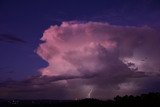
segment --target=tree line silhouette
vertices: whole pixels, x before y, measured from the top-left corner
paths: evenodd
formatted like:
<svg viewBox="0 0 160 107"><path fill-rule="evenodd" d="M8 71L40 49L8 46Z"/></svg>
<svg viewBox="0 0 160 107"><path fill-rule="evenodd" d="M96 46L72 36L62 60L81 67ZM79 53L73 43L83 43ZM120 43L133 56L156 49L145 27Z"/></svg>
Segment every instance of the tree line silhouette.
<svg viewBox="0 0 160 107"><path fill-rule="evenodd" d="M107 101L91 98L89 98L77 100L20 100L16 99L12 100L0 99L0 107L114 107L112 106L117 107L121 106L124 107L133 107L142 106L142 107L146 106L150 106L155 107L153 106L160 107L160 93L156 92L158 93L154 93L142 94L139 96L127 95L120 97L122 96L117 96L112 100L105 100Z"/></svg>

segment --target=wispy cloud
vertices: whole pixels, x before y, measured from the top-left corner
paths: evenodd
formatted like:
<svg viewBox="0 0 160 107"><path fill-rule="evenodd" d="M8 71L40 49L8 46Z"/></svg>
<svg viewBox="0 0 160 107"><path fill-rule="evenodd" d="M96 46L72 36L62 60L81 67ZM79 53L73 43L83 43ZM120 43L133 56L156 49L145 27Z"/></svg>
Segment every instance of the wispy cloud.
<svg viewBox="0 0 160 107"><path fill-rule="evenodd" d="M21 38L14 36L16 35L6 34L0 34L0 40L1 42L14 43L12 44L17 43L27 43L27 41L26 41Z"/></svg>

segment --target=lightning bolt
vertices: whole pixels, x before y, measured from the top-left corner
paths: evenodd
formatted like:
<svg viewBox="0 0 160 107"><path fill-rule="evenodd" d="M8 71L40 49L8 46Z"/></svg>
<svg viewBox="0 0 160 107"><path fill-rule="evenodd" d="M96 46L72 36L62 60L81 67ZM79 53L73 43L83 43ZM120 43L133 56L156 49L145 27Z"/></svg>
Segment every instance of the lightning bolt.
<svg viewBox="0 0 160 107"><path fill-rule="evenodd" d="M93 88L89 91L88 96L88 98L91 98L91 94L93 90Z"/></svg>

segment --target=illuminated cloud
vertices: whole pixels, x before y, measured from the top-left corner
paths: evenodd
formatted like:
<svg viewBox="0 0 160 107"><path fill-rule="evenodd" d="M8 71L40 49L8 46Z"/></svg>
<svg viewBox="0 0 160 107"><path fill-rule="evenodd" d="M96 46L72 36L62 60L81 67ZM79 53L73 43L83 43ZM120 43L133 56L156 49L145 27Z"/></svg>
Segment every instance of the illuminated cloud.
<svg viewBox="0 0 160 107"><path fill-rule="evenodd" d="M90 73L88 72L95 73L100 72L107 68L111 64L117 63L118 61L122 61L118 59L121 58L128 57L132 57L135 48L142 44L143 35L147 35L151 32L149 28L147 27L128 27L109 25L108 23L92 22L85 23L75 22L63 22L60 26L54 25L56 26L52 26L44 32L43 37L40 39L45 42L41 44L40 43L39 49L38 47L37 53L45 60L49 63L49 66L41 70L43 76L44 75L52 76L59 75L65 75L63 74L72 75L81 75L84 73Z"/></svg>
<svg viewBox="0 0 160 107"><path fill-rule="evenodd" d="M40 76L32 77L24 81L18 82L7 82L0 85L0 92L5 94L2 96L16 96L16 98L20 98L19 94L20 96L27 96L22 98L37 98L38 95L40 99L41 98L66 99L73 99L89 97L99 98L104 99L108 98L112 98L117 95L134 94L155 90L159 90L160 88L154 85L159 83L160 63L160 57L159 32L150 27L144 26L143 27L125 26L111 25L107 23L97 22L90 22L84 23L82 22L72 21L70 22L63 22L60 26L56 25L52 26L45 31L41 39L44 42L39 45L36 51L39 56L47 62L48 62L48 66L40 69ZM31 95L25 93L33 93ZM153 86L157 89L153 89L152 85ZM150 81L150 84L147 83Z"/></svg>
<svg viewBox="0 0 160 107"><path fill-rule="evenodd" d="M44 68L40 69L42 76L54 77L55 76L65 76L61 79L66 81L67 85L72 87L74 85L80 88L87 89L88 93L92 90L92 94L99 98L104 98L103 93L115 92L115 94L119 94L121 89L121 92L130 93L133 91L138 90L139 88L134 81L134 78L141 78L151 76L149 72L152 72L152 74L157 75L157 71L156 70L160 61L156 60L154 56L159 54L159 51L152 51L153 47L158 45L157 36L158 32L153 29L146 26L139 27L129 26L123 26L111 25L107 23L95 22L89 22L85 23L74 21L69 22L64 22L59 26L56 25L52 26L44 32L43 36L41 39L45 43L40 44L37 50L37 54L39 54L44 60L48 62L48 66ZM70 76L75 78L70 80L66 80L65 74L68 78ZM133 86L138 88L132 89ZM146 51L150 51L147 54ZM151 64L153 66L147 66ZM127 83L130 86L126 86ZM103 88L103 90L98 88ZM89 87L91 88L84 88Z"/></svg>

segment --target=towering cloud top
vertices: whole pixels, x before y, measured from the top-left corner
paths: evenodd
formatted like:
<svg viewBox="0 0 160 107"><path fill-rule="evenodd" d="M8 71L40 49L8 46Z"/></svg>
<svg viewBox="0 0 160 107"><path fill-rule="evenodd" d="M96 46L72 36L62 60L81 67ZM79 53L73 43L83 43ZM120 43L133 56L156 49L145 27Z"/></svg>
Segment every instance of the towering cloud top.
<svg viewBox="0 0 160 107"><path fill-rule="evenodd" d="M124 59L134 58L133 57L135 49L142 47L147 41L153 33L154 31L148 27L139 27L119 26L111 25L107 23L93 22L84 23L76 22L64 22L59 26L55 25L50 27L49 29L45 31L41 40L45 42L41 44L36 52L45 60L49 63L49 66L43 69L41 69L42 75L54 76L59 75L79 75L96 73L104 71L107 72L111 72L112 65L115 65L118 70L114 72L123 71L117 68L120 63L127 68L124 62Z"/></svg>
<svg viewBox="0 0 160 107"><path fill-rule="evenodd" d="M42 76L31 79L26 83L30 83L35 88L46 88L55 94L56 94L55 98L61 98L61 93L63 92L63 96L67 99L82 98L88 97L105 98L109 98L114 96L118 94L130 94L142 92L147 88L151 88L148 91L152 90L151 85L146 84L149 80L153 86L155 83L159 83L159 68L160 63L159 56L160 52L159 37L159 33L153 29L146 26L141 27L127 26L123 26L111 25L107 23L97 22L88 22L84 23L82 22L72 21L70 22L63 22L60 26L56 25L52 26L44 32L43 37L40 39L45 42L40 44L36 52L40 56L46 61L48 62L48 66L40 69L41 75ZM157 89L160 87L156 87Z"/></svg>

